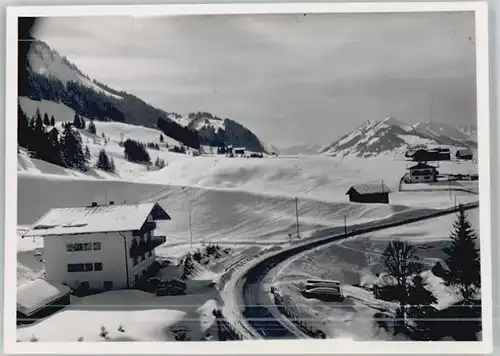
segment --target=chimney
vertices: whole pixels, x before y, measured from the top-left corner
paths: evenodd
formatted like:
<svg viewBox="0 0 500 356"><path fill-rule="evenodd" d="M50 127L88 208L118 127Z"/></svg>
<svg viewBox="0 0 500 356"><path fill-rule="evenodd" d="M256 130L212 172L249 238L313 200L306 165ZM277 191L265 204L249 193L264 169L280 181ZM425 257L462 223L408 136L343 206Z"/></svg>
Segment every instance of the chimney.
<svg viewBox="0 0 500 356"><path fill-rule="evenodd" d="M97 202L92 202L91 206L93 207L97 207L98 203L97 205Z"/></svg>
<svg viewBox="0 0 500 356"><path fill-rule="evenodd" d="M109 204L110 205L114 205L114 201L110 201Z"/></svg>

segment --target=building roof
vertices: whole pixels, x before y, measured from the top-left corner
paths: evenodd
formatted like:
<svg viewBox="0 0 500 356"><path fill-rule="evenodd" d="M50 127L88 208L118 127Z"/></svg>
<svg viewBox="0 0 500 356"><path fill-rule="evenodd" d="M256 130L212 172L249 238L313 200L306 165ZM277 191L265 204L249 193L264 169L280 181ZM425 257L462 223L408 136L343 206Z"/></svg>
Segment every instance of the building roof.
<svg viewBox="0 0 500 356"><path fill-rule="evenodd" d="M422 169L434 169L437 167L433 166L432 166L422 162L420 162L415 165L407 168L407 170Z"/></svg>
<svg viewBox="0 0 500 356"><path fill-rule="evenodd" d="M459 155L472 155L472 152L468 149L461 149L456 151L458 152L456 153L459 153Z"/></svg>
<svg viewBox="0 0 500 356"><path fill-rule="evenodd" d="M381 183L371 183L369 184L357 184L352 186L346 194L349 194L353 189L357 192L362 195L369 194L386 193L390 193L391 191L390 190L385 184Z"/></svg>
<svg viewBox="0 0 500 356"><path fill-rule="evenodd" d="M246 150L246 147L235 147L232 149L237 150Z"/></svg>
<svg viewBox="0 0 500 356"><path fill-rule="evenodd" d="M141 203L137 204L108 205L65 208L53 208L34 224L30 228L23 236L38 236L59 235L80 234L100 232L110 232L139 230L143 225L150 214L157 220L170 220L170 217L158 203Z"/></svg>
<svg viewBox="0 0 500 356"><path fill-rule="evenodd" d="M46 280L39 278L17 288L17 310L27 316L32 314L45 306L62 297L71 293L71 289L66 286L50 282Z"/></svg>

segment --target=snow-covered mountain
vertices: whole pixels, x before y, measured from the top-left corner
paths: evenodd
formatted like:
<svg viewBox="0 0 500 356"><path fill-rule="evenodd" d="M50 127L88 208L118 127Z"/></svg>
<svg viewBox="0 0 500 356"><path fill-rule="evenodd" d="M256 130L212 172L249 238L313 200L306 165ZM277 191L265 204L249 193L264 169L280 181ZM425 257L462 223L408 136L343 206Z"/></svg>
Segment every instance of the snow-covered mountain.
<svg viewBox="0 0 500 356"><path fill-rule="evenodd" d="M280 154L287 155L312 155L319 154L319 153L321 149L323 147L317 144L305 144L303 145L295 145L279 149L280 153Z"/></svg>
<svg viewBox="0 0 500 356"><path fill-rule="evenodd" d="M40 41L33 42L27 57L30 67L34 72L47 77L51 77L58 80L64 84L71 82L77 83L98 92L120 100L121 97L106 90L79 70L75 65L68 61L66 57L62 56L56 51L51 48L45 43Z"/></svg>
<svg viewBox="0 0 500 356"><path fill-rule="evenodd" d="M125 92L112 89L104 84L92 79L66 58L44 42L34 39L28 42L32 45L20 51L20 57L26 58L25 68L21 68L19 97L37 101L49 101L63 104L70 108L83 117L104 121L114 121L152 128L160 128L164 134L186 146L197 149L201 146L215 146L223 142L228 145L244 146L251 150L260 152L264 151L263 145L255 134L239 123L228 118L222 119L210 113L203 112L191 113L186 116L153 107L134 95ZM73 118L64 118L70 122Z"/></svg>
<svg viewBox="0 0 500 356"><path fill-rule="evenodd" d="M407 125L392 117L389 117L381 121L367 121L357 128L321 150L322 154L341 157L349 156L366 157L372 157L382 155L388 155L399 156L404 154L407 150L422 146L431 147L468 147L474 149L477 145L476 139L473 133L469 134L459 129L446 124L430 122L418 123L414 125Z"/></svg>

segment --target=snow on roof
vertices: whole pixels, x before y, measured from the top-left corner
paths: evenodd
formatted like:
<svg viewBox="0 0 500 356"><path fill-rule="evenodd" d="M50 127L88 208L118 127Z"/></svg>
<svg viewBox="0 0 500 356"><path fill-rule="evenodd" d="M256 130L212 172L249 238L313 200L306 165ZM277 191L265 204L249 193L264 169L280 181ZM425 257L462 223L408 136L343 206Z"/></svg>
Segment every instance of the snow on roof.
<svg viewBox="0 0 500 356"><path fill-rule="evenodd" d="M432 166L422 162L419 162L419 163L415 165L408 168L407 168L408 170L421 169L434 169L437 167Z"/></svg>
<svg viewBox="0 0 500 356"><path fill-rule="evenodd" d="M132 204L110 205L79 207L65 208L53 208L30 228L23 236L39 236L56 235L79 234L97 232L103 232L124 231L139 230L145 222L151 212L156 220L170 220L170 216L166 213L160 205L156 203L142 203L140 204Z"/></svg>
<svg viewBox="0 0 500 356"><path fill-rule="evenodd" d="M46 280L39 278L17 288L17 310L28 316L32 314L41 308L61 297L71 293L71 289L66 286L50 282Z"/></svg>
<svg viewBox="0 0 500 356"><path fill-rule="evenodd" d="M356 184L352 186L346 194L349 194L350 191L353 190L357 191L360 194L369 194L384 193L388 193L392 192L390 190L385 184L381 183L370 183L366 184Z"/></svg>

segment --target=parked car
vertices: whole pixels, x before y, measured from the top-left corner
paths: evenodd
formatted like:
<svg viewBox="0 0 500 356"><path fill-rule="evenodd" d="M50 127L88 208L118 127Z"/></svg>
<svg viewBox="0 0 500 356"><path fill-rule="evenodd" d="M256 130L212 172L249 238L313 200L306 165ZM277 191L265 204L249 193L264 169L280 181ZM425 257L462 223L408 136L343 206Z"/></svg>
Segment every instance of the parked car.
<svg viewBox="0 0 500 356"><path fill-rule="evenodd" d="M344 297L339 287L312 287L314 288L309 288L302 291L302 295L307 298L315 298L326 301L343 301Z"/></svg>
<svg viewBox="0 0 500 356"><path fill-rule="evenodd" d="M312 280L307 280L306 285L306 289L308 289L316 287L321 287L340 288L341 284L339 281L329 280L318 280L310 279Z"/></svg>

